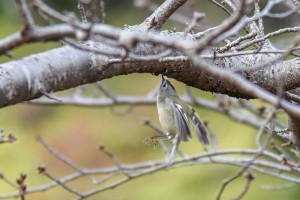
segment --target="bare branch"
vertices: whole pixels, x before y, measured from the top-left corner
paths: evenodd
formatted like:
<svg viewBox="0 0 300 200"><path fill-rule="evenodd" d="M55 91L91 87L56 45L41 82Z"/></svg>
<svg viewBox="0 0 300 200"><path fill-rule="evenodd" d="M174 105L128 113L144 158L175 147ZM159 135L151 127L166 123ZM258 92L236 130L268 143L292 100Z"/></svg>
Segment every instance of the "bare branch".
<svg viewBox="0 0 300 200"><path fill-rule="evenodd" d="M77 165L67 158L66 158L63 156L58 152L47 144L45 140L40 136L38 136L37 139L37 141L41 143L44 147L46 149L53 155L60 160L72 168L80 173L84 173L81 169L81 168L77 166ZM45 169L46 171L46 168Z"/></svg>
<svg viewBox="0 0 300 200"><path fill-rule="evenodd" d="M214 152L205 152L201 154L184 158L175 159L174 163L170 169L180 167L199 164L218 163L227 165L242 166L254 159L250 157L240 158L232 157L226 157L226 155L245 155L254 156L260 153L261 157L265 155L266 159L258 159L252 162L252 165L248 168L267 174L297 183L300 183L300 179L296 175L300 175L300 170L296 167L289 167L281 163L282 158L271 152L265 150L261 151L249 149L239 149L235 150L221 150ZM165 160L161 161L155 161L143 163L127 164L120 164L123 171L130 174L130 178L126 177L104 186L102 186L87 192L81 193L79 199L85 198L106 190L114 188L131 180L137 178L153 173L158 172L165 169ZM55 179L53 182L33 188L27 188L27 195L29 194L48 190L59 185L64 185L68 182L81 177L84 175L103 174L119 173L119 168L118 166L106 168L82 169L85 174L81 174L77 172L64 177L60 179ZM7 198L18 197L19 193L11 193L13 194L0 195L0 199ZM281 171L280 173L269 170L270 167L275 168ZM294 175L285 174L285 172L293 173Z"/></svg>
<svg viewBox="0 0 300 200"><path fill-rule="evenodd" d="M145 8L151 11L155 11L159 6L155 3L150 0L135 0L134 3L135 6L139 8ZM172 20L180 24L185 25L189 22L191 21L191 19L177 12L174 12L173 14L169 16L169 20Z"/></svg>
<svg viewBox="0 0 300 200"><path fill-rule="evenodd" d="M186 33L191 32L192 30L197 24L198 23L205 17L205 14L197 12L194 12L193 14L193 18L191 22L186 28L184 31Z"/></svg>
<svg viewBox="0 0 300 200"><path fill-rule="evenodd" d="M196 53L200 53L202 51L207 47L211 45L216 38L230 29L240 21L244 13L244 10L245 0L242 0L241 3L239 10L235 13L233 15L228 21L224 21L222 25L217 29L214 30L206 37L197 42L194 46L194 50Z"/></svg>
<svg viewBox="0 0 300 200"><path fill-rule="evenodd" d="M188 0L167 0L153 12L152 15L147 18L140 26L147 30L154 29L160 29L164 24L169 17L180 7Z"/></svg>
<svg viewBox="0 0 300 200"><path fill-rule="evenodd" d="M264 37L260 37L251 41L245 43L236 48L237 51L240 51L254 44L265 40L272 37L283 34L283 33L298 32L300 29L299 25L298 27L297 25L296 27L288 28L281 29L271 33L266 34Z"/></svg>
<svg viewBox="0 0 300 200"><path fill-rule="evenodd" d="M28 34L27 32L36 27L35 26L35 25L31 14L28 8L25 0L14 0L16 1L16 5L19 15L20 13L21 20L22 20L24 25L24 29L22 33L27 35Z"/></svg>
<svg viewBox="0 0 300 200"><path fill-rule="evenodd" d="M38 170L39 174L42 174L49 178L49 179L53 181L59 185L63 188L71 193L73 193L80 197L82 197L82 194L78 191L68 186L55 177L47 171L46 167L42 166L38 166Z"/></svg>
<svg viewBox="0 0 300 200"><path fill-rule="evenodd" d="M19 185L18 185L13 181L5 177L4 174L0 173L0 179L5 182L5 183L9 185L13 188L17 190L19 189Z"/></svg>
<svg viewBox="0 0 300 200"><path fill-rule="evenodd" d="M223 10L229 15L231 15L231 12L224 6L218 2L214 0L208 0L213 3Z"/></svg>
<svg viewBox="0 0 300 200"><path fill-rule="evenodd" d="M240 194L235 198L235 200L239 200L243 198L249 189L250 187L251 182L252 182L255 178L251 171L247 171L245 175L246 183L244 188Z"/></svg>
<svg viewBox="0 0 300 200"><path fill-rule="evenodd" d="M218 194L216 199L218 200L222 197L221 196L228 185L229 184L233 181L235 180L243 174L254 162L256 160L262 155L261 153L265 150L270 141L272 135L272 131L270 131L268 137L265 142L264 144L261 144L259 140L258 144L259 150L255 156L248 162L235 174L228 178L224 179L222 186ZM275 109L272 109L270 113L264 124L260 128L258 136L260 136L262 132L268 123L270 123L275 113ZM243 194L243 193L244 192L240 193ZM245 190L246 191L249 189Z"/></svg>
<svg viewBox="0 0 300 200"><path fill-rule="evenodd" d="M81 0L78 0L78 5L77 5L80 12L82 22L84 23L88 23L87 16L86 15L86 11L85 11L83 3L82 4Z"/></svg>

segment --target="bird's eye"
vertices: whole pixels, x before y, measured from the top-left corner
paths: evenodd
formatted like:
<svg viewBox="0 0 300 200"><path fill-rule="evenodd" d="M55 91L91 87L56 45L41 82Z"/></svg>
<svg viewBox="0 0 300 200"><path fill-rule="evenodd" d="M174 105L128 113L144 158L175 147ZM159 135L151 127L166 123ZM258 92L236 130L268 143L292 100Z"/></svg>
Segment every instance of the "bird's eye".
<svg viewBox="0 0 300 200"><path fill-rule="evenodd" d="M165 88L166 88L167 84L165 83L167 82L163 83L162 87Z"/></svg>

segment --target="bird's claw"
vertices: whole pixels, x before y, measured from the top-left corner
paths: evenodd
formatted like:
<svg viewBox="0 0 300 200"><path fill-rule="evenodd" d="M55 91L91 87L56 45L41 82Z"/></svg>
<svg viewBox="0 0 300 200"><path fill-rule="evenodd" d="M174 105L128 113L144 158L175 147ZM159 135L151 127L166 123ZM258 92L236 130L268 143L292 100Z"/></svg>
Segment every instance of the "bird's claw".
<svg viewBox="0 0 300 200"><path fill-rule="evenodd" d="M156 149L158 141L156 137L154 136L150 137L149 137L145 139L144 140L144 144L149 145L154 145L152 146Z"/></svg>

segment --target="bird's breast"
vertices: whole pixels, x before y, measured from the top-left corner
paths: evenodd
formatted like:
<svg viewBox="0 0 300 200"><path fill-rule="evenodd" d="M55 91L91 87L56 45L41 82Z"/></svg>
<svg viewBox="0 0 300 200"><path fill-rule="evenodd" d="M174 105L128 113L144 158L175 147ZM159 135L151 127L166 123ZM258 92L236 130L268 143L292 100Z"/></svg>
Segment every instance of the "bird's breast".
<svg viewBox="0 0 300 200"><path fill-rule="evenodd" d="M167 133L172 134L176 134L176 127L175 123L174 112L170 102L171 100L167 98L163 99L165 100L160 100L157 104L157 105L159 120L163 128Z"/></svg>

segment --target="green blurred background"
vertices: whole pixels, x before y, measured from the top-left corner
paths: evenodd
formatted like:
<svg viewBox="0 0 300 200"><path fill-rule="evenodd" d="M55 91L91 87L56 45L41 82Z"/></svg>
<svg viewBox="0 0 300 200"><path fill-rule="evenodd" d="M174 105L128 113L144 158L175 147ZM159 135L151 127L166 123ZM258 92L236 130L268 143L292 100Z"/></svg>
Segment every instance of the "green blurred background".
<svg viewBox="0 0 300 200"><path fill-rule="evenodd" d="M50 155L35 139L39 135L43 136L52 147L82 167L101 167L114 165L108 158L97 150L97 146L103 144L107 149L115 154L122 162L131 163L146 161L154 159L163 159L164 155L161 148L154 149L142 143L145 138L156 134L153 130L142 125L143 119L147 118L158 125L156 109L155 105L145 106L137 106L128 114L124 116L116 115L108 108L65 106L37 106L25 104L21 104L0 109L0 126L7 135L10 131L19 138L14 144L0 144L0 172L10 179L15 180L21 172L27 174L26 184L30 187L49 182L44 176L37 174L36 166L43 164L54 176L61 177L74 171ZM113 190L109 190L88 199L142 200L155 199L175 200L184 199L214 199L221 186L222 180L238 171L238 168L214 164L163 171L133 180ZM203 108L196 108L202 119L207 120L216 133L219 141L219 147L223 149L238 148L249 148L254 147L256 130L234 122L227 117ZM102 81L117 94L128 95L144 95L159 83L159 77L142 74L126 75ZM107 23L117 26L122 27L126 24L131 25L139 23L149 15L151 11L134 8L132 0L106 0ZM298 199L300 193L297 187L281 190L268 191L260 188L264 185L286 184L278 179L257 173L255 173L256 178L244 199ZM15 10L14 1L8 0L0 0L0 39L20 29L21 25L18 15ZM202 23L203 26L214 26L226 17L225 13L219 10L208 1L189 1L196 6L190 4L180 9L181 13L191 17L191 10L196 10L206 13L207 17ZM57 41L52 43L44 43L28 44L13 50L14 59L61 46ZM28 199L70 199L75 196L58 187L47 192L28 196ZM77 13L76 6L76 1L48 0L49 4L60 11L71 11ZM241 191L245 183L245 179L241 178L231 184L224 194L223 199L232 199ZM181 144L182 149L188 153L195 154L204 150L195 138L190 142ZM269 32L296 22L293 19L289 21L282 20L278 21L267 20L265 31ZM92 187L92 176L80 181L74 182L72 186L80 186L82 190ZM0 180L0 195L15 191ZM288 39L293 35L284 35L284 38L274 38L274 43L278 46L286 46L282 39ZM193 89L193 93L212 100L212 94ZM180 32L184 27L173 22L168 22L165 28L177 28ZM178 91L182 93L184 85L173 80ZM0 63L10 61L9 57L1 56ZM127 110L127 106L115 107L119 111ZM43 24L41 20L37 19L38 23ZM66 94L74 90L61 93ZM96 88L90 85L91 90Z"/></svg>

